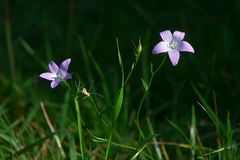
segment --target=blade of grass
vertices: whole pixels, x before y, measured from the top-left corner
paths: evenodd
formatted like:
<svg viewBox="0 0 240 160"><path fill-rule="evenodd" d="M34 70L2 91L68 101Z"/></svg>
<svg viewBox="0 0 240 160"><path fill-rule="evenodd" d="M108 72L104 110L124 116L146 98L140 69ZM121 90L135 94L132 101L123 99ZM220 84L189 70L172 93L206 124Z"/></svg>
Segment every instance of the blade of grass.
<svg viewBox="0 0 240 160"><path fill-rule="evenodd" d="M47 123L49 127L51 132L54 133L55 133L55 131L55 130L50 120L46 111L45 106L43 102L41 102L40 105L44 116ZM64 159L66 156L66 155L63 149L58 135L56 133L54 136L54 138L55 140L59 149L60 149L60 151Z"/></svg>
<svg viewBox="0 0 240 160"><path fill-rule="evenodd" d="M191 152L191 159L194 160L195 158L195 153L196 147L195 149L196 145L196 120L195 111L195 107L196 106L192 105L192 114L191 118L192 117L190 129L190 138L192 147Z"/></svg>
<svg viewBox="0 0 240 160"><path fill-rule="evenodd" d="M184 138L187 143L190 144L190 140L189 139L187 135L186 137L186 135L182 129L173 122L170 120L166 118L166 119L170 124L171 125L176 129L178 130L176 131L180 131L179 132Z"/></svg>
<svg viewBox="0 0 240 160"><path fill-rule="evenodd" d="M75 141L74 135L73 137L72 135L68 133L67 135L69 142L69 156L70 160L76 160L77 158L77 151Z"/></svg>
<svg viewBox="0 0 240 160"><path fill-rule="evenodd" d="M32 143L24 148L18 151L17 151L10 156L6 158L6 160L10 160L16 157L18 157L23 154L30 151L31 150L35 147L40 145L45 141L48 139L52 138L55 134L56 133L51 133L45 136L46 137L41 138L33 143Z"/></svg>
<svg viewBox="0 0 240 160"><path fill-rule="evenodd" d="M12 36L11 22L10 15L10 10L8 1L5 1L5 22L4 22L5 24L6 40L8 55L10 68L11 76L13 84L17 83L16 82L16 74L15 59L13 43Z"/></svg>
<svg viewBox="0 0 240 160"><path fill-rule="evenodd" d="M124 144L120 144L116 142L112 141L111 140L111 144L117 147L130 150L135 151L136 151L136 148L132 146ZM109 141L108 139L101 138L94 135L91 131L87 129L87 130L92 137L93 137L93 141L96 142L101 143L105 143ZM153 157L145 152L143 151L142 150L142 154L147 157L151 159L153 159ZM141 147L143 147L147 145L147 141L144 142L146 143L143 143ZM152 136L147 140L149 141L152 137ZM152 135L155 136L157 135Z"/></svg>
<svg viewBox="0 0 240 160"><path fill-rule="evenodd" d="M21 44L23 47L27 52L28 53L33 57L35 61L39 64L46 70L48 70L48 68L45 63L46 62L42 62L42 61L37 55L33 49L29 44L29 43L25 41L21 36L19 39L19 40Z"/></svg>
<svg viewBox="0 0 240 160"><path fill-rule="evenodd" d="M82 127L81 116L80 107L78 101L78 95L76 95L75 99L74 97L74 102L77 115L77 120L78 128L77 126L78 130L79 142L80 147L81 159L85 160L83 159L85 159L84 149L83 144L84 146L83 130Z"/></svg>
<svg viewBox="0 0 240 160"><path fill-rule="evenodd" d="M88 81L90 84L93 79L92 73L91 70L91 66L89 60L88 53L85 46L83 41L81 37L79 36L78 38L81 51L81 52L83 55L84 61L86 68L86 73L88 80Z"/></svg>
<svg viewBox="0 0 240 160"><path fill-rule="evenodd" d="M109 92L110 93L108 90L108 84L101 68L96 61L92 55L92 54L90 51L89 54L88 54L92 63L93 64L95 68L103 83L102 82L103 88L103 89L106 101L108 102L108 106L109 104L110 106L111 100Z"/></svg>
<svg viewBox="0 0 240 160"><path fill-rule="evenodd" d="M137 158L138 156L146 146L144 146L134 154L130 160L133 160Z"/></svg>
<svg viewBox="0 0 240 160"><path fill-rule="evenodd" d="M229 145L233 143L233 132L231 124L230 115L229 111L228 113L227 118L227 128L226 135L227 141L226 145Z"/></svg>
<svg viewBox="0 0 240 160"><path fill-rule="evenodd" d="M224 130L221 124L222 124L214 112L208 104L206 100L204 98L200 93L196 87L192 82L191 85L194 91L200 100L200 102L198 102L198 105L206 112L213 122L216 127L217 132L221 139L221 140L223 139L222 136L221 131L225 131Z"/></svg>
<svg viewBox="0 0 240 160"><path fill-rule="evenodd" d="M65 130L67 126L66 121L66 119L69 107L69 104L71 96L70 91L67 91L64 96L64 101L61 107L61 117L62 117L60 125L60 133L64 133Z"/></svg>
<svg viewBox="0 0 240 160"><path fill-rule="evenodd" d="M192 87L194 91L197 95L200 100L200 102L197 102L200 107L206 112L213 122L216 128L217 138L217 143L219 148L225 145L224 143L225 143L224 141L223 134L225 134L225 131L220 120L219 120L217 116L208 104L204 97L203 97L193 83L191 83ZM220 152L219 152L217 152L220 159L222 156Z"/></svg>
<svg viewBox="0 0 240 160"><path fill-rule="evenodd" d="M151 138L153 139L154 147L155 150L157 154L158 160L162 160L162 156L160 148L158 145L156 137ZM154 135L155 134L151 123L149 118L147 118L147 122L148 126L149 129L151 134Z"/></svg>
<svg viewBox="0 0 240 160"><path fill-rule="evenodd" d="M116 102L114 106L114 113L113 122L112 126L110 130L110 135L109 137L107 150L105 156L105 160L108 160L110 151L111 144L113 132L121 110L123 101L124 85L124 72L122 60L120 51L119 46L118 39L116 39L117 47L117 51L119 63L121 71L121 75L122 79L121 88L120 88L118 96Z"/></svg>

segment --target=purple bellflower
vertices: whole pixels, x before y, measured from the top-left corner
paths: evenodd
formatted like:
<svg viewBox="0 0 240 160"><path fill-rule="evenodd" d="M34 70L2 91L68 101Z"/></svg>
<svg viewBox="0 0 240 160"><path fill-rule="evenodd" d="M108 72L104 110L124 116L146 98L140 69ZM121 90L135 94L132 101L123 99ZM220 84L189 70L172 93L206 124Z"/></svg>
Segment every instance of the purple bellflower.
<svg viewBox="0 0 240 160"><path fill-rule="evenodd" d="M172 34L170 30L166 30L162 32L160 32L160 35L163 41L159 42L153 49L153 54L159 54L164 52L168 52L168 55L170 59L173 66L176 66L179 60L180 56L180 51L190 52L194 53L194 49L193 48L188 42L184 41L183 41L185 34L184 32L176 31Z"/></svg>
<svg viewBox="0 0 240 160"><path fill-rule="evenodd" d="M52 87L50 88L54 88L62 81L67 80L72 78L71 74L70 74L67 72L69 64L70 64L71 60L70 58L65 60L61 63L60 67L57 66L54 61L50 61L49 65L48 63L49 69L52 72L46 72L39 75L40 77L45 79L48 80L52 81L50 86Z"/></svg>

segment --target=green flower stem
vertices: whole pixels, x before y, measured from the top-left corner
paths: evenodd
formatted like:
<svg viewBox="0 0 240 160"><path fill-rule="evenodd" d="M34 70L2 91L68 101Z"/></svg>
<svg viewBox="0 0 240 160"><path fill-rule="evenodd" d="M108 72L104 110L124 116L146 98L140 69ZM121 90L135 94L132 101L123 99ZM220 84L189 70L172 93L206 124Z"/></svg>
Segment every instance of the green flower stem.
<svg viewBox="0 0 240 160"><path fill-rule="evenodd" d="M143 133L140 127L139 119L139 115L144 101L147 96L149 89L152 83L152 81L157 72L160 70L164 63L167 56L165 54L164 58L161 63L155 71L152 70L152 66L151 69L151 77L145 92L143 96L139 105L138 112L137 110L137 115L136 124L139 130L141 137L143 137Z"/></svg>
<svg viewBox="0 0 240 160"><path fill-rule="evenodd" d="M120 51L118 42L118 38L116 42L117 43L118 57L119 62L121 70L122 81L121 88L120 88L118 97L114 109L115 107L113 123L110 129L109 134L108 146L106 152L105 156L105 160L108 160L111 146L113 134L114 130L116 126L116 123L118 119L120 111L121 111L123 100L124 87L128 81L139 60L140 54L141 56L142 47L140 41L139 42L139 46L136 50L135 56L135 63L133 63L130 71L125 82L124 78L124 69L123 65Z"/></svg>
<svg viewBox="0 0 240 160"><path fill-rule="evenodd" d="M83 140L83 136L82 132L83 134L81 119L81 114L79 105L78 100L78 96L76 96L74 100L75 105L77 114L78 131L79 137L80 151L81 155L81 159L83 160L85 159L83 145L84 145Z"/></svg>
<svg viewBox="0 0 240 160"><path fill-rule="evenodd" d="M69 83L67 83L69 82L63 79L62 80L65 85L66 85L70 92L71 90L71 88Z"/></svg>

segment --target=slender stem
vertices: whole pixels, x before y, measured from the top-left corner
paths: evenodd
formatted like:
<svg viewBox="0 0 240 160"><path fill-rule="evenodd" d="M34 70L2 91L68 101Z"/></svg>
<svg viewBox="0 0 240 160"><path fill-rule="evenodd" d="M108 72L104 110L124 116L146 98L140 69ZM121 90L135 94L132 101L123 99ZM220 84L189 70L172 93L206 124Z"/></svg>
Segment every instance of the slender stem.
<svg viewBox="0 0 240 160"><path fill-rule="evenodd" d="M138 53L137 53L135 61L133 64L131 69L128 75L127 76L127 77L123 85L124 87L126 85L134 70L139 60L139 59L141 52L140 52Z"/></svg>
<svg viewBox="0 0 240 160"><path fill-rule="evenodd" d="M114 127L113 125L112 128L110 130L110 135L108 140L108 144L107 147L108 145L105 156L105 160L108 160L109 156L110 149L112 141L112 138Z"/></svg>
<svg viewBox="0 0 240 160"><path fill-rule="evenodd" d="M70 92L71 90L71 88L68 82L69 81L67 81L64 79L62 79L62 80L69 90Z"/></svg>
<svg viewBox="0 0 240 160"><path fill-rule="evenodd" d="M151 77L149 81L148 86L141 100L137 113L137 119L136 121L139 129L140 129L139 120L139 115L144 101L148 93L150 87L152 83L152 81L155 75L160 69L163 65L165 61L166 57L166 54L164 58L162 61L162 62L155 71L152 71L152 68L151 71Z"/></svg>
<svg viewBox="0 0 240 160"><path fill-rule="evenodd" d="M81 159L83 160L85 159L83 145L84 144L83 141L83 136L82 132L83 133L81 120L81 116L80 109L78 101L78 96L76 96L74 100L75 105L77 114L78 131L79 137L80 149L81 155Z"/></svg>

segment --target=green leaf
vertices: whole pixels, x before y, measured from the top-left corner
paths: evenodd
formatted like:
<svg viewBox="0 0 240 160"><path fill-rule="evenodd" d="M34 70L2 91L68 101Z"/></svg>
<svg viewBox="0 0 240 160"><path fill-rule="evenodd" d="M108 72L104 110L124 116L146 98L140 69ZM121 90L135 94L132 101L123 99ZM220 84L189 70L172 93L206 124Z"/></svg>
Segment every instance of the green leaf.
<svg viewBox="0 0 240 160"><path fill-rule="evenodd" d="M220 121L217 116L211 108L207 102L201 94L193 83L191 83L192 87L194 91L197 95L200 100L201 101L197 103L201 106L201 107L208 115L211 118L215 125L218 131L220 127L221 130L222 129L223 132L225 130L223 129Z"/></svg>
<svg viewBox="0 0 240 160"><path fill-rule="evenodd" d="M146 92L148 90L148 86L147 82L143 79L141 79L141 81Z"/></svg>
<svg viewBox="0 0 240 160"><path fill-rule="evenodd" d="M120 113L123 101L123 93L124 89L122 88L121 88L118 95L116 102L114 106L114 123L117 121L119 114Z"/></svg>

